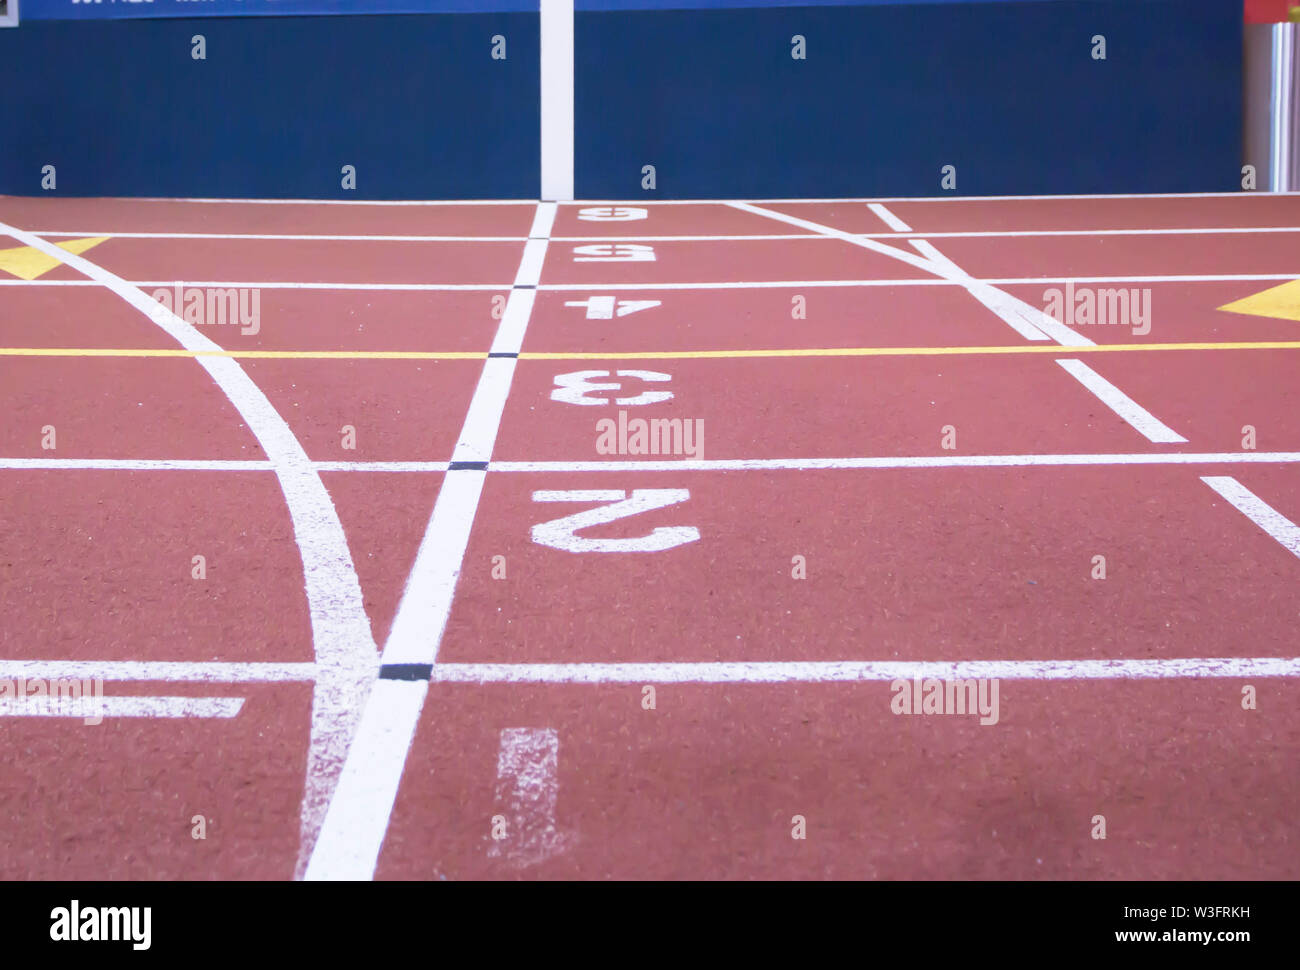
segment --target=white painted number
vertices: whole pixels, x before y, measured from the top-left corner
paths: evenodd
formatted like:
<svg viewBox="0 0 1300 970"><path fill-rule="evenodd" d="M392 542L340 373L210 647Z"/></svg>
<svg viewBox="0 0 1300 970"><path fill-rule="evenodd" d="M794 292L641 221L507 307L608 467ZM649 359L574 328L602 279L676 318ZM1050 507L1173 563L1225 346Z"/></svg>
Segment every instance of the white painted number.
<svg viewBox="0 0 1300 970"><path fill-rule="evenodd" d="M566 301L565 307L586 307L586 319L613 319L616 311L618 318L661 305L661 300L617 300L615 296L603 295L593 295L586 300L576 301Z"/></svg>
<svg viewBox="0 0 1300 970"><path fill-rule="evenodd" d="M591 490L535 491L531 497L538 502L598 502L607 504L533 526L531 536L534 542L567 552L651 552L662 551L700 539L699 529L688 526L657 527L642 537L594 539L576 536L578 530L609 523L635 515L689 501L689 489L635 489L628 498L624 490Z"/></svg>
<svg viewBox="0 0 1300 970"><path fill-rule="evenodd" d="M593 244L574 247L574 262L602 261L652 261L656 259L653 247L645 244Z"/></svg>
<svg viewBox="0 0 1300 970"><path fill-rule="evenodd" d="M579 211L578 218L583 221L632 221L646 219L648 214L647 209L638 207L623 207L592 207L584 208Z"/></svg>
<svg viewBox="0 0 1300 970"><path fill-rule="evenodd" d="M557 402L588 406L596 406L610 403L609 397L587 397L588 393L594 391L617 391L622 389L622 382L616 381L596 383L592 378L609 378L610 372L606 370L587 370L556 375L555 380L556 388L551 391L551 398ZM673 396L672 391L643 391L637 395L614 398L614 403L623 406L647 405L670 400ZM631 377L647 382L671 382L671 374L644 370L630 369L615 372L620 377Z"/></svg>

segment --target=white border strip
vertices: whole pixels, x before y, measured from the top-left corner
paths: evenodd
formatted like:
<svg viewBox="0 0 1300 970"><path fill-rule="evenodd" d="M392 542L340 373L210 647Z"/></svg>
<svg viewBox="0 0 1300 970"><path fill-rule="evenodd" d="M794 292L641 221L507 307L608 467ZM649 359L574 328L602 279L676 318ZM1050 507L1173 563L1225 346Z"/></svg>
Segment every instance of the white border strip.
<svg viewBox="0 0 1300 970"><path fill-rule="evenodd" d="M1205 677L1300 677L1300 658L1191 658L1112 660L911 662L907 661L833 662L706 662L526 664L450 663L434 665L432 682L454 684L523 683L544 684L737 683L815 683L908 680L916 678L1042 680L1194 678Z"/></svg>

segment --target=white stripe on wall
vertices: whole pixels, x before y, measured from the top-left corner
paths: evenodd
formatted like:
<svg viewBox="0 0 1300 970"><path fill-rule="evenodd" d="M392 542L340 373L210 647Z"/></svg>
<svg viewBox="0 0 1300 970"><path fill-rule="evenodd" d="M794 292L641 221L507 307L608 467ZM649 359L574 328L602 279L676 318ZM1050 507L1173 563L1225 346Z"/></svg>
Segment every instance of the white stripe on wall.
<svg viewBox="0 0 1300 970"><path fill-rule="evenodd" d="M1292 178L1293 151L1297 132L1293 119L1295 107L1292 100L1296 69L1295 58L1295 40L1300 27L1294 24L1279 23L1272 26L1272 64L1270 108L1270 140L1271 144L1270 189L1275 192L1290 191L1295 184Z"/></svg>
<svg viewBox="0 0 1300 970"><path fill-rule="evenodd" d="M541 166L540 183L541 199L549 201L573 201L574 195L574 0L540 0L540 66Z"/></svg>

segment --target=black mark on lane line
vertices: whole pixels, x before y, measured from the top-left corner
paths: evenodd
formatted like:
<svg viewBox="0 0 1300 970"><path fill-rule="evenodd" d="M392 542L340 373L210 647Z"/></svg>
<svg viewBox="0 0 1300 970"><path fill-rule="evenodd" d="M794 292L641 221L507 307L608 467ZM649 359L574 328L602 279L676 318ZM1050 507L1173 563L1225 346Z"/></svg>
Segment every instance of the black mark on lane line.
<svg viewBox="0 0 1300 970"><path fill-rule="evenodd" d="M379 679L403 681L416 681L429 680L432 673L432 664L406 663L404 664L385 664L380 666Z"/></svg>

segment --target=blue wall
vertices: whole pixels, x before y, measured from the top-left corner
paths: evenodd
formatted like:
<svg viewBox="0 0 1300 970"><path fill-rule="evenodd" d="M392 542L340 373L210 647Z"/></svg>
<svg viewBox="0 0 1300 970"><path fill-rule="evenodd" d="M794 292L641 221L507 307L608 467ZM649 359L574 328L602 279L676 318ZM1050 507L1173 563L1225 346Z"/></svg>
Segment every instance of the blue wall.
<svg viewBox="0 0 1300 970"><path fill-rule="evenodd" d="M800 7L776 6L774 0L576 0L575 189L578 198L661 198L939 195L941 165L954 165L960 195L1234 190L1239 187L1241 156L1241 0L929 0L811 0ZM40 167L57 165L59 194L331 198L535 198L539 191L539 72L537 0L214 0L210 3L70 4L68 0L24 0L22 26L0 31L0 138L0 193L40 194ZM363 15L359 11L455 11L488 6L498 12ZM491 60L488 39L506 35L508 59ZM343 164L358 166L356 191L340 188ZM1108 59L1092 60L1090 37L1105 34ZM207 60L190 58L190 36L207 38ZM807 60L789 57L794 33L807 38ZM657 189L642 190L642 165L656 166ZM354 16L267 16L285 12L350 13ZM235 11L261 16L192 16Z"/></svg>
<svg viewBox="0 0 1300 970"><path fill-rule="evenodd" d="M19 28L0 30L0 73L7 93L0 101L0 194L40 194L41 166L55 164L60 195L342 198L534 198L539 194L539 40L536 14L510 13L475 15L33 21L25 15ZM206 38L207 60L192 60L190 38L198 32ZM507 36L507 59L491 60L490 37ZM356 191L341 189L343 164L357 166Z"/></svg>
<svg viewBox="0 0 1300 970"><path fill-rule="evenodd" d="M588 198L940 195L940 166L957 167L957 195L1234 190L1239 187L1241 146L1241 13L1239 1L1061 2L840 6L770 9L578 13L576 27L576 194ZM1107 60L1092 60L1090 40L1095 33L1107 37ZM657 192L641 190L641 168L656 165ZM790 58L793 34L807 37L807 60Z"/></svg>

